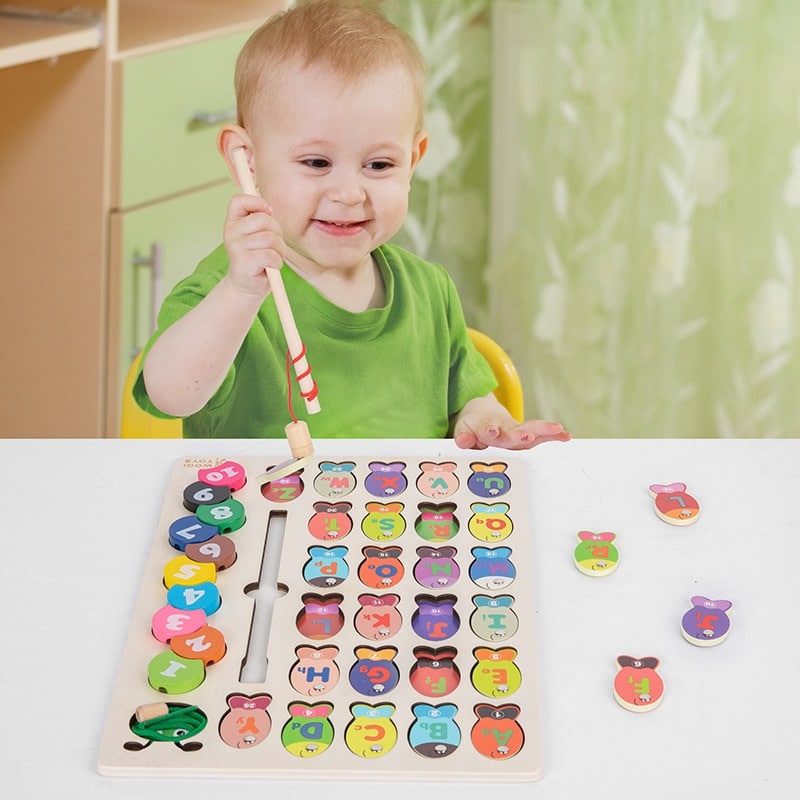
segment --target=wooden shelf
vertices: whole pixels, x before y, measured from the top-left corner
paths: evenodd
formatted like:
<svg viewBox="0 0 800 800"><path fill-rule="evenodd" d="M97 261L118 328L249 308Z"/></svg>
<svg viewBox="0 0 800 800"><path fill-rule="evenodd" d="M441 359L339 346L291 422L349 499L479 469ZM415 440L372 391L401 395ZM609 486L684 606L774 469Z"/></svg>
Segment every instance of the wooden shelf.
<svg viewBox="0 0 800 800"><path fill-rule="evenodd" d="M286 0L230 0L223 2L208 0L171 0L167 3L162 0L120 0L118 12L119 16L116 48L111 48L113 59L121 60L199 41L209 38L245 30L253 30L270 16L286 7Z"/></svg>
<svg viewBox="0 0 800 800"><path fill-rule="evenodd" d="M0 392L0 437L92 437L117 434L122 327L132 303L122 258L111 248L118 188L122 179L123 107L132 102L134 115L154 113L162 121L159 63L180 71L188 84L201 87L199 99L212 98L201 110L224 108L232 99L232 57L247 33L288 4L288 0L0 0L0 57L0 96L8 124L0 125L0 233L6 261L20 267L3 273L5 291L0 301L0 340L11 343L0 358L3 379L14 391ZM130 215L125 225L138 234L135 224L147 217L148 227L180 230L179 242L200 242L216 225L199 221L201 212L219 221L231 188L210 193L197 150L187 154L191 179L148 198L153 215ZM216 49L227 38L238 41L214 74L220 85L200 76L192 63L193 52ZM149 68L154 69L155 91L124 91L123 73ZM175 190L198 205L168 202L180 219L175 223L160 215ZM32 282L29 275L43 265L55 265L45 282ZM206 131L205 156L216 161L212 131ZM171 108L185 129L183 108ZM134 126L127 140L143 134ZM53 402L53 386L59 387L58 402ZM209 69L214 73L215 59L208 58ZM195 252L182 265L198 259ZM215 169L211 178L221 180Z"/></svg>
<svg viewBox="0 0 800 800"><path fill-rule="evenodd" d="M103 28L99 18L83 22L57 21L49 17L45 19L8 15L4 14L0 7L0 68L4 68L97 48L101 45L103 37Z"/></svg>

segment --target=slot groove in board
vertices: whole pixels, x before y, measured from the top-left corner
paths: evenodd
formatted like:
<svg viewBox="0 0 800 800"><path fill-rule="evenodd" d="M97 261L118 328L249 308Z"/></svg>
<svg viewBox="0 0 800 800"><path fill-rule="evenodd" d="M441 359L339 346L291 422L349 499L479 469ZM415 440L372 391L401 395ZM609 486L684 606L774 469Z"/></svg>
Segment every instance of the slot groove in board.
<svg viewBox="0 0 800 800"><path fill-rule="evenodd" d="M241 683L252 684L264 684L268 676L268 646L275 602L287 593L288 588L278 582L278 574L286 525L286 511L270 511L267 523L258 582L245 587L244 593L253 600L253 612L246 654L243 659L239 678Z"/></svg>

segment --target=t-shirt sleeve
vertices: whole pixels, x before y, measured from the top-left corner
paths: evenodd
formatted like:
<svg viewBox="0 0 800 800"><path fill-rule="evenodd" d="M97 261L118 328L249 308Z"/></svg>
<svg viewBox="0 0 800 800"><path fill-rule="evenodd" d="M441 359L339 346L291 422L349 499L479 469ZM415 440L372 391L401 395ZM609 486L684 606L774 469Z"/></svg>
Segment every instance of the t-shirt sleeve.
<svg viewBox="0 0 800 800"><path fill-rule="evenodd" d="M449 414L451 418L459 412L469 400L487 395L497 387L498 383L490 366L484 357L477 351L468 334L462 307L453 282L449 280L449 291L448 310L451 346L450 357Z"/></svg>

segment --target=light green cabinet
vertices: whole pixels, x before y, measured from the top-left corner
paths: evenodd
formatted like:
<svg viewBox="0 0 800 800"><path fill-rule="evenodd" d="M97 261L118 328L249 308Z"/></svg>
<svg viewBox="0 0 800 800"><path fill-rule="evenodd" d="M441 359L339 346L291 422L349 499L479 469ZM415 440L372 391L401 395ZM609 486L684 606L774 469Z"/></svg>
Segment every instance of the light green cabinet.
<svg viewBox="0 0 800 800"><path fill-rule="evenodd" d="M192 272L199 260L220 244L227 205L235 187L215 146L220 125L235 118L233 75L235 60L250 31L239 32L132 58L118 64L115 79L118 86L120 129L117 158L120 167L114 189L116 203L110 214L110 269L111 307L108 354L106 435L119 435L119 414L125 377L133 359L152 333L162 300L179 280Z"/></svg>
<svg viewBox="0 0 800 800"><path fill-rule="evenodd" d="M149 277L145 266L129 268L133 252L147 258L153 241L162 243L164 290L220 239L226 200L233 187L214 145L219 125L234 110L233 63L244 39L270 15L287 7L287 0L80 0L80 15L50 14L65 5L55 0L15 0L11 5L26 13L7 16L0 23L0 93L6 125L0 125L0 233L5 260L3 301L0 307L0 338L8 344L0 356L0 370L10 391L0 392L0 437L91 437L119 435L120 381L136 339L145 336Z"/></svg>
<svg viewBox="0 0 800 800"><path fill-rule="evenodd" d="M121 92L120 175L119 208L129 208L225 178L228 174L223 160L216 154L216 137L221 124L235 120L235 102L233 75L237 56L248 36L247 31L127 60L121 66Z"/></svg>
<svg viewBox="0 0 800 800"><path fill-rule="evenodd" d="M117 365L114 378L118 406L125 376L136 354L141 350L154 328L161 301L180 279L191 273L199 261L222 242L222 230L227 204L235 188L231 181L128 211L112 213L110 237L113 262L119 265L119 294L121 298L118 320L119 333L115 351Z"/></svg>

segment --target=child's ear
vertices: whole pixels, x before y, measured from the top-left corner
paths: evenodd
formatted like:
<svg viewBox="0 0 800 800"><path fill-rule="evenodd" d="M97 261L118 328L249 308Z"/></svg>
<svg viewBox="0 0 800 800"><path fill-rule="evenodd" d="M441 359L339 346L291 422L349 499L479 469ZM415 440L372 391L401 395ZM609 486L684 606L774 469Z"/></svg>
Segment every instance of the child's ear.
<svg viewBox="0 0 800 800"><path fill-rule="evenodd" d="M412 146L411 163L412 173L420 160L424 155L426 153L429 141L429 137L426 131L421 130L416 133Z"/></svg>
<svg viewBox="0 0 800 800"><path fill-rule="evenodd" d="M252 142L245 129L238 125L228 124L221 129L217 138L217 149L225 161L232 179L238 185L237 175L232 156L233 151L239 148L243 148L247 156L247 161L255 183L257 184L255 176L255 167Z"/></svg>

